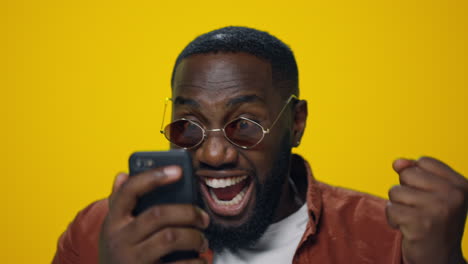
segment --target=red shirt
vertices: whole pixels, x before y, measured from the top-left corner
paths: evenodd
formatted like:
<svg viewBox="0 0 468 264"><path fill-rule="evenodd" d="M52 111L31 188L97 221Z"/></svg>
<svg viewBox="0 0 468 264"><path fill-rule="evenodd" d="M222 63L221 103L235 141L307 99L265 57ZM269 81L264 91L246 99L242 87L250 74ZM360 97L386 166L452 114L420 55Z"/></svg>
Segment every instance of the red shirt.
<svg viewBox="0 0 468 264"><path fill-rule="evenodd" d="M304 234L294 256L293 263L297 264L306 263L318 263L322 264L343 263L349 264L356 263L401 264L401 233L397 230L391 229L387 223L385 215L385 200L366 194L346 189L335 187L316 181L313 176L308 163L304 161L308 175L307 198L307 205L309 212L309 221ZM57 251L52 264L71 264L82 263L91 264L98 263L98 239L102 223L108 211L108 203L107 198L93 203L79 213L59 239ZM211 262L212 252L202 255Z"/></svg>

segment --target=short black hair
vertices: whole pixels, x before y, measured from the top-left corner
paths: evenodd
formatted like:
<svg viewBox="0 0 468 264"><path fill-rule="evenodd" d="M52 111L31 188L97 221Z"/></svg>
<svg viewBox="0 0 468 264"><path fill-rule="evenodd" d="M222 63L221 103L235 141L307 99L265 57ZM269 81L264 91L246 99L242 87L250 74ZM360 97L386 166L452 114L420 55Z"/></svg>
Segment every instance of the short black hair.
<svg viewBox="0 0 468 264"><path fill-rule="evenodd" d="M173 69L171 81L171 86L173 85L176 68L180 64L182 60L192 55L223 52L244 52L255 56L270 62L272 69L272 76L274 83L286 82L286 85L281 85L281 87L287 90L284 94L294 94L299 96L298 81L298 69L294 55L290 47L280 40L267 32L247 27L229 26L212 31L199 36L189 43L178 56Z"/></svg>

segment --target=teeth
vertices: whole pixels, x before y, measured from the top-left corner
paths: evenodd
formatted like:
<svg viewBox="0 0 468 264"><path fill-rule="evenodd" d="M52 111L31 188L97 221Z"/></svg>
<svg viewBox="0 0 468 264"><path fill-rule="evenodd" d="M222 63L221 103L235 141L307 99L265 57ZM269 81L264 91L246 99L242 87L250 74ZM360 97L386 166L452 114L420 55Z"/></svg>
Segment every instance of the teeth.
<svg viewBox="0 0 468 264"><path fill-rule="evenodd" d="M242 191L235 196L232 200L228 201L219 200L215 194L211 189L210 192L210 193L213 199L216 203L220 205L227 206L235 205L239 204L242 200L246 192L247 188L246 186Z"/></svg>
<svg viewBox="0 0 468 264"><path fill-rule="evenodd" d="M205 181L206 185L212 188L223 188L234 185L246 179L248 177L244 175L245 176L226 178L221 178L217 179L209 178L205 178Z"/></svg>

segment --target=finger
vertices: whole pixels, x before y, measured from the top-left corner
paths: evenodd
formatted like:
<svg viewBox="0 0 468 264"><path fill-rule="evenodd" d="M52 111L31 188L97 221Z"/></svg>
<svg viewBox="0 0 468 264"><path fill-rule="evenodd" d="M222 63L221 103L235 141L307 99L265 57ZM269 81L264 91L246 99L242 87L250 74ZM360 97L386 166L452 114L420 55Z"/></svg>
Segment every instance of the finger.
<svg viewBox="0 0 468 264"><path fill-rule="evenodd" d="M144 263L151 263L172 252L177 251L188 251L205 252L208 248L208 242L201 231L191 228L165 228L165 229L152 235L151 237L138 245L136 249Z"/></svg>
<svg viewBox="0 0 468 264"><path fill-rule="evenodd" d="M435 196L428 192L408 186L402 185L395 185L388 191L389 199L391 202L405 205L413 207L418 207L425 206L431 203Z"/></svg>
<svg viewBox="0 0 468 264"><path fill-rule="evenodd" d="M440 177L430 172L424 170L416 166L405 169L399 173L399 179L401 184L423 190L430 191L438 191L442 190L445 191L448 189L447 186L448 185L447 181Z"/></svg>
<svg viewBox="0 0 468 264"><path fill-rule="evenodd" d="M416 165L421 168L434 174L444 177L452 183L460 187L464 188L464 190L468 190L468 183L467 179L455 171L450 167L446 164L434 158L428 157L421 157L416 161Z"/></svg>
<svg viewBox="0 0 468 264"><path fill-rule="evenodd" d="M117 191L111 208L109 208L109 214L117 218L129 217L133 214L131 213L135 206L138 198L157 187L172 183L180 179L182 174L182 169L178 166L168 166L146 171L146 172L133 176L122 185Z"/></svg>
<svg viewBox="0 0 468 264"><path fill-rule="evenodd" d="M125 173L119 173L116 177L114 182L113 187L112 193L115 193L121 186L126 180L128 180L129 175Z"/></svg>
<svg viewBox="0 0 468 264"><path fill-rule="evenodd" d="M413 160L401 158L396 160L395 160L392 165L394 170L398 173L399 173L403 170L410 167L415 166L415 161Z"/></svg>
<svg viewBox="0 0 468 264"><path fill-rule="evenodd" d="M111 205L116 193L120 188L124 182L128 180L128 174L124 173L120 173L116 175L113 185L111 194L108 201L109 203L109 207L111 207Z"/></svg>
<svg viewBox="0 0 468 264"><path fill-rule="evenodd" d="M146 239L154 233L168 226L175 227L191 227L201 229L207 228L209 224L209 217L207 213L192 205L182 205L161 205L150 208L141 214L133 221L122 229L122 232L127 233L128 241L131 243L137 243Z"/></svg>
<svg viewBox="0 0 468 264"><path fill-rule="evenodd" d="M401 226L403 226L407 225L411 222L414 217L414 208L413 208L409 206L397 203L392 202L388 201L386 208L386 213L387 221L392 228L399 229L401 230Z"/></svg>

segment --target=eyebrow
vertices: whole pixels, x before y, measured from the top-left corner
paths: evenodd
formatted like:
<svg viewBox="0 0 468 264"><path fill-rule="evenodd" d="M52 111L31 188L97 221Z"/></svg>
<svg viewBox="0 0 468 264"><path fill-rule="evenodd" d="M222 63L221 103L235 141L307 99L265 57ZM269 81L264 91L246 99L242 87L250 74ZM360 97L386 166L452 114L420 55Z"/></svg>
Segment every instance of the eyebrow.
<svg viewBox="0 0 468 264"><path fill-rule="evenodd" d="M240 96L229 100L227 104L225 104L229 107L233 107L240 104L246 103L259 102L263 102L264 104L264 99L256 95L243 95L245 96Z"/></svg>
<svg viewBox="0 0 468 264"><path fill-rule="evenodd" d="M185 98L181 96L177 96L174 101L174 104L177 105L187 105L191 106L195 108L200 108L200 104L199 103L192 99Z"/></svg>
<svg viewBox="0 0 468 264"><path fill-rule="evenodd" d="M226 106L230 108L239 105L239 104L257 102L264 102L264 99L256 95L244 95L234 98L230 99L226 104ZM181 97L183 96L177 96L174 101L175 106L176 105L186 105L191 106L195 108L200 108L201 106L198 102L192 99Z"/></svg>

